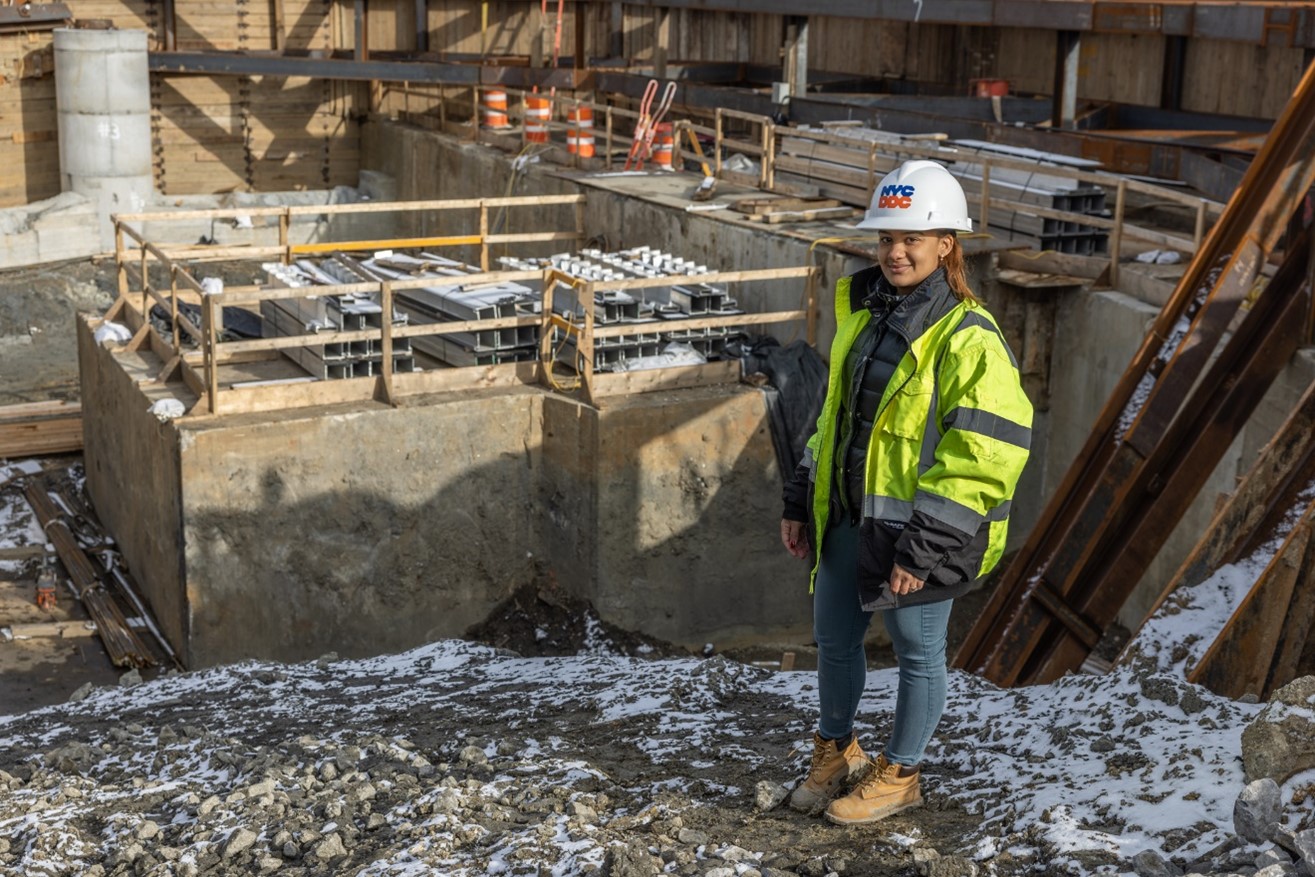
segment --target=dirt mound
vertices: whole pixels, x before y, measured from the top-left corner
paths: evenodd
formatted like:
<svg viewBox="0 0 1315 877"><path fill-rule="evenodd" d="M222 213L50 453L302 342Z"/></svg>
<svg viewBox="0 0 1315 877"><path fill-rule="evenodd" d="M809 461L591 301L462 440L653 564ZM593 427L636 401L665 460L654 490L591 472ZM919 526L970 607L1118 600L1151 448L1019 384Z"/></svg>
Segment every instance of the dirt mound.
<svg viewBox="0 0 1315 877"><path fill-rule="evenodd" d="M599 653L649 658L687 656L690 652L668 642L617 627L601 620L590 602L565 592L550 572L536 576L536 581L522 586L491 613L486 620L467 631L466 638L528 657L541 657Z"/></svg>

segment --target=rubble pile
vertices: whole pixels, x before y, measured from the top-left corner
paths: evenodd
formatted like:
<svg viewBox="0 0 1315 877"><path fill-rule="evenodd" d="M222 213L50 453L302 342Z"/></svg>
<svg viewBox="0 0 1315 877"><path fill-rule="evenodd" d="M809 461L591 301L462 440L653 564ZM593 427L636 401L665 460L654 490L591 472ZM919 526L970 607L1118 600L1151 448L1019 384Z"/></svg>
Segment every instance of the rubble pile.
<svg viewBox="0 0 1315 877"><path fill-rule="evenodd" d="M1303 789L1315 782L1315 761L1289 756L1283 776L1244 776L1237 740L1282 738L1289 753L1314 726L1307 679L1280 692L1269 706L1226 701L1168 675L1070 676L1053 684L1003 692L969 675L952 674L948 714L923 770L926 805L873 826L847 829L795 814L780 803L805 768L815 697L811 672L773 672L716 657L647 659L604 654L528 659L504 650L449 640L386 659L247 665L165 676L150 683L83 691L69 704L0 719L0 873L35 875L416 875L553 874L816 877L914 873L928 877L1025 874L1296 875L1315 873L1315 825ZM870 752L888 731L892 670L873 671L859 729Z"/></svg>

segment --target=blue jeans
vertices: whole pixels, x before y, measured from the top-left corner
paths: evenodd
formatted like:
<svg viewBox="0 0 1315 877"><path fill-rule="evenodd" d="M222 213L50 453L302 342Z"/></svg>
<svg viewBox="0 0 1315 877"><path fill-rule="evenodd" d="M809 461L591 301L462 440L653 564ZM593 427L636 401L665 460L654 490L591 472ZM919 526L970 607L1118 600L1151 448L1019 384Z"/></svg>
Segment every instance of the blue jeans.
<svg viewBox="0 0 1315 877"><path fill-rule="evenodd" d="M845 523L829 528L824 539L814 594L814 633L818 648L818 675L820 706L819 733L829 739L843 738L851 732L868 673L863 642L873 613L861 610L856 581L859 527ZM942 715L946 700L946 638L952 600L884 610L883 618L898 660L898 683L893 731L884 751L888 760L902 765L917 766Z"/></svg>

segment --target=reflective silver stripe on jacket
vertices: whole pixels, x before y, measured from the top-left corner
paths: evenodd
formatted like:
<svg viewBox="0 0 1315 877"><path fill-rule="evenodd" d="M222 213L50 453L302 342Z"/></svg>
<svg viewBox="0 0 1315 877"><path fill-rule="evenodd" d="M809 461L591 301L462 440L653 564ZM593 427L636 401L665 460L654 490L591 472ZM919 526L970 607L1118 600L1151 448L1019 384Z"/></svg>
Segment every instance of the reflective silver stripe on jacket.
<svg viewBox="0 0 1315 877"><path fill-rule="evenodd" d="M1031 440L1031 429L986 410L959 407L950 412L943 421L944 430L956 429L981 434L1026 449L1030 448Z"/></svg>
<svg viewBox="0 0 1315 877"><path fill-rule="evenodd" d="M955 330L955 334L966 329L978 327L986 329L994 333L1000 338L1001 344L1013 366L1018 369L1018 364L1007 342L997 326L988 319L975 311L969 311L964 316L962 320Z"/></svg>
<svg viewBox="0 0 1315 877"><path fill-rule="evenodd" d="M877 495L864 495L863 516L876 520L910 522L915 509L944 522L966 533L975 533L983 522L1004 521L1009 515L1011 501L1007 501L989 511L985 516L957 502L935 494L919 490L915 502Z"/></svg>

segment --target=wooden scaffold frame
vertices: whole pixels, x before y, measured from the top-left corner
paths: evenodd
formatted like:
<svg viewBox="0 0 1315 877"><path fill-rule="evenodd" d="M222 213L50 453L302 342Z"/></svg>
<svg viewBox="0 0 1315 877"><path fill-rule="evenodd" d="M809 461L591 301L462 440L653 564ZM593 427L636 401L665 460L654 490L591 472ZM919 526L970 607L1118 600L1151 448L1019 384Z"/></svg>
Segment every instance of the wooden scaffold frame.
<svg viewBox="0 0 1315 877"><path fill-rule="evenodd" d="M550 269L491 271L492 246L560 242L579 245L584 243L584 194L410 202L220 209L115 215L118 298L103 319L123 322L133 333L128 349L148 348L165 363L157 381L182 380L197 400L187 411L193 417L376 400L396 406L400 396L493 386L538 385L580 393L591 405L610 395L734 381L739 377L737 360L614 374L595 373L592 356L596 340L653 332L653 322L594 326L594 284ZM391 314L396 292L434 286L434 277L290 288L240 285L209 293L188 268L189 262L264 259L290 264L300 256L331 253L462 246L478 248L480 273L461 276L465 284L539 281L544 291L543 307L537 315L397 325L383 318L379 327L240 340L222 340L222 308L309 296L375 295L384 314ZM450 367L419 372L394 372L392 346L400 339L538 326L540 333L539 355L536 361ZM374 341L383 352L380 375L252 386L225 386L219 373L223 366L266 359L292 348ZM475 231L463 234L402 238L291 243L289 230L295 217L395 212L443 212L478 211ZM697 317L678 321L682 330L801 322L812 327L817 267L794 267L607 281L606 290L626 292L683 283L740 285L748 283L804 281L800 309ZM239 216L278 220L278 245L227 247L156 244L136 224L187 220L232 220ZM574 206L574 228L520 233L490 234L490 210ZM579 372L566 384L554 374L554 339L575 339ZM570 320L552 311L554 290L568 286L578 297L580 313ZM167 340L150 322L152 305L167 311L172 336ZM200 326L179 309L183 301L200 308ZM152 283L152 265L163 267L168 284ZM195 348L182 342L183 334L199 342Z"/></svg>

